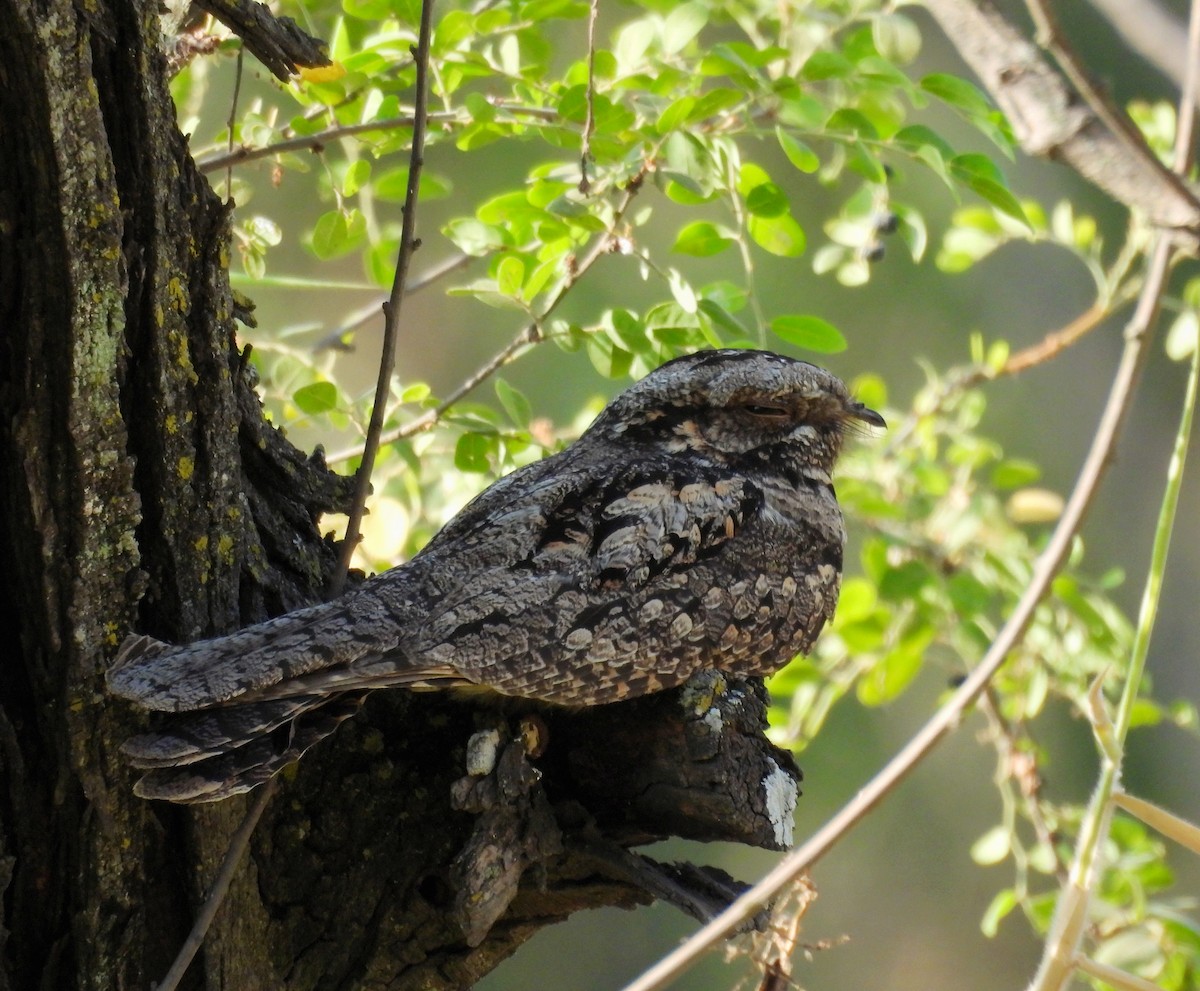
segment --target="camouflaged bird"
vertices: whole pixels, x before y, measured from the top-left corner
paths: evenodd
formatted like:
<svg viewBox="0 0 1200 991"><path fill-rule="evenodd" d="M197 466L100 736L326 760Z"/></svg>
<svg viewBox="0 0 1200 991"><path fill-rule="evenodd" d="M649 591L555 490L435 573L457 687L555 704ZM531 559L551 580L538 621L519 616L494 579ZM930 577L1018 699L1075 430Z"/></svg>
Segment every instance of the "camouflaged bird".
<svg viewBox="0 0 1200 991"><path fill-rule="evenodd" d="M761 350L703 351L668 362L613 400L580 439L561 452L503 477L471 502L409 562L367 581L337 600L299 610L216 639L175 647L142 636L127 639L107 677L110 691L150 709L177 713L157 732L134 738L124 748L136 766L149 770L136 787L140 796L186 802L217 800L260 784L355 711L366 690L395 687L426 689L479 686L504 694L571 706L606 704L678 685L700 669L716 668L747 676L770 674L810 647L837 604L845 532L830 476L848 425L885 425L882 416L852 399L841 381L817 366Z"/></svg>

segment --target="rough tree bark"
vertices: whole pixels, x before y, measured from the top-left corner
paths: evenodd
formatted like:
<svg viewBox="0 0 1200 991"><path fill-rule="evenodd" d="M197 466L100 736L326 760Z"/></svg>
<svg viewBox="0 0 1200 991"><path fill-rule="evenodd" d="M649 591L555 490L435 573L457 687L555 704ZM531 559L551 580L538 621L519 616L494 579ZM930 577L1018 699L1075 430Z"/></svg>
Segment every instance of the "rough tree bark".
<svg viewBox="0 0 1200 991"><path fill-rule="evenodd" d="M0 0L0 575L0 622L10 644L0 654L0 989L146 989L165 972L246 803L237 800L193 811L137 801L117 748L143 717L103 695L103 671L124 633L135 628L174 641L213 635L316 600L336 550L317 530L322 513L344 511L351 487L265 423L234 334L235 303L228 286L228 212L192 164L169 97L154 0ZM716 677L675 693L589 712L504 713L443 698L385 692L289 776L257 832L249 858L188 981L209 988L466 988L539 928L580 908L670 898L701 915L730 894L722 878L685 868L658 869L626 848L667 834L784 846L798 771L764 739L761 686L728 684ZM466 750L471 737L497 755L491 772L466 775Z"/></svg>

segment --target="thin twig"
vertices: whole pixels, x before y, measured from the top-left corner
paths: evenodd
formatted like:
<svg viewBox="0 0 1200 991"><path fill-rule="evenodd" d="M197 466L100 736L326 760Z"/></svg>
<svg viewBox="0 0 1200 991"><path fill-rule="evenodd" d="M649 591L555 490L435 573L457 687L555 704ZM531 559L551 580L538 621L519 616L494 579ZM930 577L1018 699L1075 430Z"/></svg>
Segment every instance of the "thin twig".
<svg viewBox="0 0 1200 991"><path fill-rule="evenodd" d="M342 324L323 336L311 346L314 353L328 349L346 351L354 350L351 346L341 340L346 335L361 328L380 313L383 299L375 299L349 315ZM410 296L471 263L473 256L460 253L449 257L440 263L431 267L408 283L405 295Z"/></svg>
<svg viewBox="0 0 1200 991"><path fill-rule="evenodd" d="M1076 484L1048 544L1036 563L1029 585L978 667L974 669L946 704L934 714L904 748L867 785L804 844L790 854L724 913L628 986L624 991L654 991L685 971L705 952L768 902L792 880L809 869L828 852L889 793L953 730L1008 656L1020 642L1052 580L1062 568L1111 461L1135 391L1148 348L1149 335L1166 275L1169 243L1164 236L1159 242L1167 247L1166 254L1156 253L1139 304L1127 328L1125 346L1104 410Z"/></svg>
<svg viewBox="0 0 1200 991"><path fill-rule="evenodd" d="M326 592L332 598L342 591L358 541L375 459L379 447L391 392L391 379L395 362L396 341L409 264L419 242L414 234L426 129L425 109L428 101L428 76L433 0L422 0L418 40L414 55L415 62L414 117L409 171L404 206L398 260L390 297L383 306L384 318L383 341L375 396L356 480L355 492L342 545L339 565L330 577Z"/></svg>
<svg viewBox="0 0 1200 991"><path fill-rule="evenodd" d="M1173 159L1173 170L1180 176L1186 176L1190 171L1195 159L1194 136L1197 123L1197 104L1200 86L1200 7L1193 1L1189 22L1186 66L1179 107Z"/></svg>
<svg viewBox="0 0 1200 991"><path fill-rule="evenodd" d="M978 708L991 725L998 759L998 785L1010 780L1015 781L1023 803L1025 813L1034 831L1037 841L1053 856L1055 877L1061 884L1067 880L1067 866L1060 857L1057 847L1059 838L1046 821L1040 803L1043 782L1034 757L1021 749L1019 739L1022 734L1028 740L1028 734L1024 729L1018 730L1003 716L993 688L989 686L977 700Z"/></svg>
<svg viewBox="0 0 1200 991"><path fill-rule="evenodd" d="M923 7L933 16L1007 116L1022 147L1029 154L1061 160L1122 204L1144 212L1152 225L1170 228L1179 240L1194 249L1200 224L1200 201L1181 177L1166 167L1144 143L1131 147L1129 141L1110 131L1090 108L1082 104L1064 77L1008 20L999 6L962 0L924 0Z"/></svg>
<svg viewBox="0 0 1200 991"><path fill-rule="evenodd" d="M580 193L586 196L592 186L588 176L588 163L591 156L591 140L595 125L594 101L595 97L595 31L600 0L590 0L587 40L588 55L587 60L586 112L582 137L580 163L581 175L578 187Z"/></svg>
<svg viewBox="0 0 1200 991"><path fill-rule="evenodd" d="M303 150L319 151L332 141L357 134L376 132L385 132L415 127L415 115L404 115L382 120L353 124L335 125L313 134L288 138L262 147L251 147L243 146L198 160L196 164L200 172L205 173L290 151ZM427 120L434 122L453 122L461 116L456 112L436 112L428 115Z"/></svg>
<svg viewBox="0 0 1200 991"><path fill-rule="evenodd" d="M1114 988L1121 988L1139 991L1161 991L1161 986L1129 972L1092 960L1081 955L1075 959L1074 964L1081 971L1105 983Z"/></svg>
<svg viewBox="0 0 1200 991"><path fill-rule="evenodd" d="M1048 991L1064 987L1073 972L1079 944L1088 923L1087 910L1090 894L1095 888L1103 861L1103 838L1107 832L1112 809L1107 799L1116 783L1117 767L1111 760L1101 761L1100 779L1083 817L1067 882L1060 893L1040 964L1029 989ZM1173 248L1168 234L1158 233L1155 238L1147 277L1138 305L1127 332L1125 355L1141 342L1143 348L1158 314L1169 271ZM1137 674L1132 668L1126 675L1126 691Z"/></svg>
<svg viewBox="0 0 1200 991"><path fill-rule="evenodd" d="M626 184L624 194L605 233L596 239L586 254L573 265L555 293L536 319L525 326L501 349L434 407L405 424L390 431L380 439L384 445L413 436L433 427L451 407L519 354L525 347L537 344L544 339L541 329L543 323L562 302L570 291L601 257L613 250L613 240L633 199L640 190L649 169L648 164ZM326 463L332 465L346 461L358 455L360 449L356 446L327 454Z"/></svg>
<svg viewBox="0 0 1200 991"><path fill-rule="evenodd" d="M1128 118L1092 80L1086 68L1067 39L1058 22L1057 17L1047 0L1026 0L1026 4L1034 23L1039 45L1049 52L1092 111L1131 156L1152 158L1157 164L1158 160L1148 149L1145 139ZM1162 174L1169 171L1160 162L1158 166ZM1180 183L1179 176L1170 176L1170 181Z"/></svg>
<svg viewBox="0 0 1200 991"><path fill-rule="evenodd" d="M1197 380L1200 375L1200 352L1193 352L1189 379L1156 526L1150 560L1131 651L1114 721L1099 705L1092 721L1102 757L1097 782L1080 825L1068 881L1059 894L1039 966L1029 991L1057 991L1067 986L1077 968L1084 967L1080 947L1088 926L1090 902L1098 888L1105 863L1105 844L1110 831L1114 794L1119 787L1126 741L1155 625L1196 402ZM1195 111L1194 84L1200 68L1200 0L1193 0L1189 25L1187 85L1181 94L1173 166L1180 171L1188 169L1192 160L1191 138ZM1150 271L1137 311L1148 324L1157 319L1174 252L1169 236L1162 232L1156 235Z"/></svg>
<svg viewBox="0 0 1200 991"><path fill-rule="evenodd" d="M376 121L335 125L309 135L286 137L277 142L258 147L241 146L228 152L207 156L196 161L199 171L206 173L233 165L244 163L290 151L307 150L318 152L334 140L359 134L406 129L414 126L414 115L405 115ZM557 111L549 108L525 107L498 103L497 105L512 115L554 121L558 118ZM430 123L451 124L464 122L463 111L450 110L428 112L424 118ZM290 127L282 133L292 133Z"/></svg>
<svg viewBox="0 0 1200 991"><path fill-rule="evenodd" d="M202 944L220 906L224 900L251 837L265 809L276 791L278 779L272 778L261 788L230 842L209 892L194 921L193 926L167 974L157 986L156 991L174 991Z"/></svg>
<svg viewBox="0 0 1200 991"><path fill-rule="evenodd" d="M234 79L234 86L227 125L228 129L228 147L232 150L236 122L237 110L243 73L243 65L244 47L239 47L237 55ZM226 202L232 202L232 166L226 171Z"/></svg>
<svg viewBox="0 0 1200 991"><path fill-rule="evenodd" d="M1094 330L1112 313L1112 307L1096 302L1081 314L1060 328L1047 334L1043 339L1010 355L998 374L1006 376L1018 374L1053 359Z"/></svg>

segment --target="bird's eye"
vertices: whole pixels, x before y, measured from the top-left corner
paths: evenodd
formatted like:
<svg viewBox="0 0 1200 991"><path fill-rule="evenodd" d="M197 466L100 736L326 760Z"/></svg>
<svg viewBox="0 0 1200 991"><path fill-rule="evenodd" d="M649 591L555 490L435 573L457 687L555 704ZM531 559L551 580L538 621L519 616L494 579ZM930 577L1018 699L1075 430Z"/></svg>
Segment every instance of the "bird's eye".
<svg viewBox="0 0 1200 991"><path fill-rule="evenodd" d="M745 404L742 408L747 412L759 418L775 421L782 421L790 418L790 412L787 407L762 404Z"/></svg>

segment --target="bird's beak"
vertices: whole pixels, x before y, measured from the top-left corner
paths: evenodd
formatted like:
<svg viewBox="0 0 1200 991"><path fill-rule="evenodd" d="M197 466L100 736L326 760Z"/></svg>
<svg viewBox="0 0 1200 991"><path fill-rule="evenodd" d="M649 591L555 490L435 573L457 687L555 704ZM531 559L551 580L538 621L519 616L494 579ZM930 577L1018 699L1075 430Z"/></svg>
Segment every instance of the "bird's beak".
<svg viewBox="0 0 1200 991"><path fill-rule="evenodd" d="M876 427L886 428L887 424L883 417L877 412L867 407L861 403L852 401L847 404L847 413L850 417L855 418Z"/></svg>

